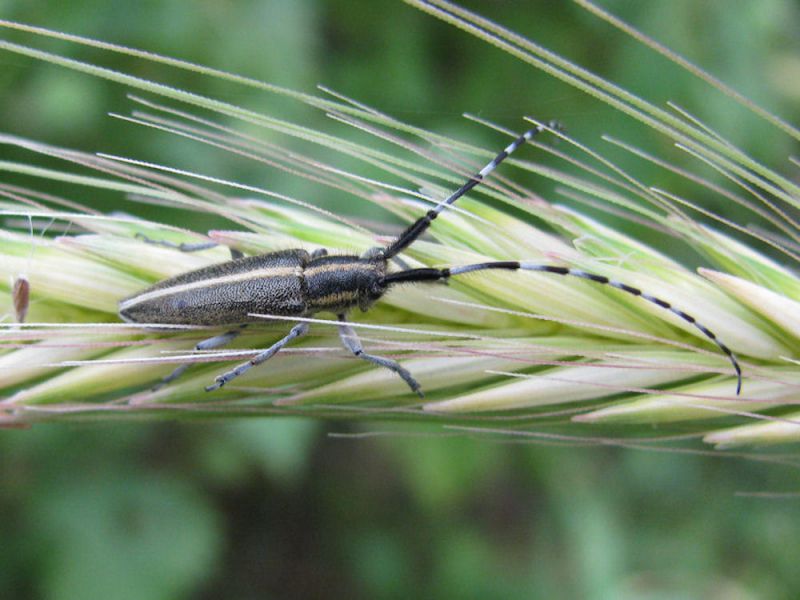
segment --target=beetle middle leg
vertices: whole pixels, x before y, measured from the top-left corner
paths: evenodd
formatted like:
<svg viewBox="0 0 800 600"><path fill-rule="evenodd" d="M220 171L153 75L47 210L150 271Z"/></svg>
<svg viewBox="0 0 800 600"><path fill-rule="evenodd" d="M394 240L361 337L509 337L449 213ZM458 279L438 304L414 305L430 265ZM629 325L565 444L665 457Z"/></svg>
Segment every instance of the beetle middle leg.
<svg viewBox="0 0 800 600"><path fill-rule="evenodd" d="M271 346L248 361L239 365L233 369L220 375L215 378L215 383L205 388L209 392L218 389L237 377L243 374L251 368L264 362L270 358L283 348L290 341L307 333L309 328L309 324L305 322L300 322L294 326L286 336Z"/></svg>
<svg viewBox="0 0 800 600"><path fill-rule="evenodd" d="M349 350L357 357L379 366L384 367L394 372L402 378L414 392L422 398L424 397L419 384L411 374L410 372L401 366L394 360L369 354L364 351L360 341L355 331L351 325L347 323L344 313L337 316L340 323L338 326L341 340L345 347Z"/></svg>

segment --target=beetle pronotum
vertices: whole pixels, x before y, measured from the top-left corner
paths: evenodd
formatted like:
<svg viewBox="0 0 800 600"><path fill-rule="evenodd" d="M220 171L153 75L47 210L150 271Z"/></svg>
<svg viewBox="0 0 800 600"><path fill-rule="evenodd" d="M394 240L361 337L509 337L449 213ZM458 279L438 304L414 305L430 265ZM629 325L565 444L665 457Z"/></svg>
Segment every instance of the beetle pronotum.
<svg viewBox="0 0 800 600"><path fill-rule="evenodd" d="M246 324L264 320L250 315L258 313L290 317L307 317L321 311L336 313L342 344L355 356L391 370L401 377L415 393L422 397L420 386L411 373L394 360L366 353L353 328L346 322L346 313L356 308L366 311L393 286L409 283L445 281L452 277L476 271L498 269L535 271L581 278L610 286L639 297L671 312L695 327L718 346L728 357L736 373L738 394L741 388L741 369L733 352L710 330L693 317L663 300L624 283L582 270L523 261L495 261L444 268L418 268L389 272L388 263L420 237L443 211L476 186L514 151L546 128L538 125L518 137L491 161L453 193L409 226L393 241L385 247L371 248L362 255L329 255L323 248L310 253L300 248L246 257L233 252L233 260L192 271L160 282L119 302L119 315L128 322L240 327L198 343L195 350L218 348L232 341ZM216 390L253 367L268 360L292 340L308 332L308 322L299 322L281 339L246 362L218 376L206 391ZM186 370L187 365L180 365L158 385L170 383ZM207 244L181 248L185 250L203 249Z"/></svg>

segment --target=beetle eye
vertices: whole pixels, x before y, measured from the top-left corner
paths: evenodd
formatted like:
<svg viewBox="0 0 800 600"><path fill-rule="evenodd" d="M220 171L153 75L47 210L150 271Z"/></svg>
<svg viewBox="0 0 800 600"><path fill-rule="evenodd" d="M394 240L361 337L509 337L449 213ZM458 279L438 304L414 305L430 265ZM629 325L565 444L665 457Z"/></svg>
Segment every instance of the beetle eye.
<svg viewBox="0 0 800 600"><path fill-rule="evenodd" d="M379 281L375 281L369 290L369 294L372 300L376 300L380 298L384 294L386 290L386 285Z"/></svg>

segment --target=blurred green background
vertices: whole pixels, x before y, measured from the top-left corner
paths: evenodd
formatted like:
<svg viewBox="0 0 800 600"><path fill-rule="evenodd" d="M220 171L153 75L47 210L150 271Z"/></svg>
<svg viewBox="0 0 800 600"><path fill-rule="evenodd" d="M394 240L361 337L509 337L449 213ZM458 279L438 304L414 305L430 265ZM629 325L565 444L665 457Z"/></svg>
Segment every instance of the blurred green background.
<svg viewBox="0 0 800 600"><path fill-rule="evenodd" d="M267 419L248 422L47 425L0 435L0 597L16 599L347 598L796 598L800 593L800 501L739 496L736 491L796 490L796 471L750 461L594 447L500 444L485 440L411 435L431 430L377 426L404 435L354 440L327 438L328 432L363 432L364 425ZM684 184L603 146L596 136L608 132L688 165L667 142L573 90L457 30L399 2L285 0L241 2L91 1L65 3L0 0L2 17L150 50L309 92L319 82L408 122L494 149L503 139L459 115L467 111L519 130L524 115L561 120L575 136L619 160L648 183L682 192ZM0 54L0 115L3 131L77 149L126 155L241 180L351 213L360 209L303 182L204 147L108 118L106 112L128 112L133 108L120 87L8 54ZM800 122L800 14L795 2L775 0L619 1L603 5L698 63L741 92L791 121ZM467 5L659 104L673 99L768 165L787 172L786 156L797 151L784 137L722 96L567 1L472 1ZM3 32L3 37L155 79L323 129L343 129L320 114L261 93L97 51ZM120 208L118 197L86 199L77 188L58 192L112 210ZM357 163L337 158L342 166L370 176L382 176ZM737 214L711 197L704 204L736 220ZM0 158L48 161L3 148ZM550 183L524 181L555 201Z"/></svg>

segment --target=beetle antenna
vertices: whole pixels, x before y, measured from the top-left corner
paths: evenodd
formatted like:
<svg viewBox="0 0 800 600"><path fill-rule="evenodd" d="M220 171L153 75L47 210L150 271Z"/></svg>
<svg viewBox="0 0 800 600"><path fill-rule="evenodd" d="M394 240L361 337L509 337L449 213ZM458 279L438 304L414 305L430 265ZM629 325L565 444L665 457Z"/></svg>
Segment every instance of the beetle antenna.
<svg viewBox="0 0 800 600"><path fill-rule="evenodd" d="M637 288L605 276L567 267L555 266L523 261L495 261L489 262L458 266L443 269L429 268L412 269L388 274L383 278L384 285L419 282L447 280L451 277L482 270L523 270L543 272L559 275L576 277L589 280L599 284L607 285L641 298L670 312L692 325L717 346L728 358L736 374L737 379L736 394L740 395L742 383L742 371L736 356L724 342L719 339L715 333L699 322L691 315L679 309L667 301L647 293Z"/></svg>
<svg viewBox="0 0 800 600"><path fill-rule="evenodd" d="M551 120L546 126L538 124L518 137L485 166L471 177L456 191L412 224L393 242L387 246L383 253L385 259L390 259L403 251L421 236L444 209L454 203L482 181L512 153L539 133L547 129L561 129L560 123Z"/></svg>

